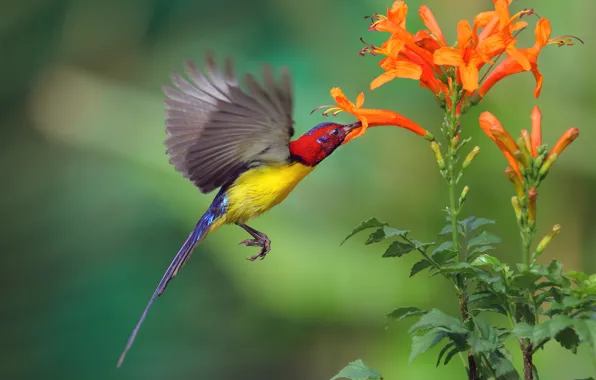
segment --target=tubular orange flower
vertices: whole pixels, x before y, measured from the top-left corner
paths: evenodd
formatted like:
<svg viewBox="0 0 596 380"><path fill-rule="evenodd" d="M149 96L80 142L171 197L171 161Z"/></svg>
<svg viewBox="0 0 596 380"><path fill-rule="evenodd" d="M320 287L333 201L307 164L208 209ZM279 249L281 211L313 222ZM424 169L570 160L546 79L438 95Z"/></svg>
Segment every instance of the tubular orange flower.
<svg viewBox="0 0 596 380"><path fill-rule="evenodd" d="M536 190L533 186L528 192L528 200L529 198L528 207L528 221L531 223L535 223L536 219L536 210L537 192Z"/></svg>
<svg viewBox="0 0 596 380"><path fill-rule="evenodd" d="M495 116L489 112L485 111L480 115L479 120L480 125L483 130L492 141L495 142L504 155L512 169L516 172L521 181L522 177L518 163L513 154L518 150L514 140L513 143L513 151L503 143L508 139L502 135L504 134L500 132L500 140L494 134L495 131L504 132L508 135L511 140L513 140L504 129L501 124ZM512 145L510 141L508 145Z"/></svg>
<svg viewBox="0 0 596 380"><path fill-rule="evenodd" d="M426 5L422 5L419 9L419 15L424 24L429 30L431 35L434 36L441 45L446 46L447 44L444 36L441 29L438 24L432 12Z"/></svg>
<svg viewBox="0 0 596 380"><path fill-rule="evenodd" d="M538 68L537 63L538 55L543 47L550 43L558 43L555 41L549 41L551 30L550 22L545 18L541 18L537 24L535 30L536 41L533 47L526 49L519 49L517 52L526 58L530 64L529 67L522 65L518 60L519 56L507 58L495 67L494 71L489 75L479 89L478 92L482 97L499 81L508 76L518 73L531 70L536 80L536 87L534 93L535 98L539 97L543 81L543 77Z"/></svg>
<svg viewBox="0 0 596 380"><path fill-rule="evenodd" d="M458 24L458 37L457 48L447 47L443 47L434 52L434 62L437 64L457 67L463 87L467 91L475 91L478 87L479 67L487 61L483 58L476 48L477 44L477 38L467 20L461 20Z"/></svg>
<svg viewBox="0 0 596 380"><path fill-rule="evenodd" d="M579 128L571 128L565 132L560 138L555 145L551 151L550 150L549 156L555 154L560 155L564 149L576 139L579 135Z"/></svg>
<svg viewBox="0 0 596 380"><path fill-rule="evenodd" d="M362 123L361 127L353 130L344 141L344 144L355 138L363 135L366 131L368 127L383 126L396 126L407 129L423 137L428 140L433 141L434 139L433 135L425 129L407 118L390 110L369 109L361 108L364 101L364 94L360 93L357 98L356 105L347 99L340 88L332 88L330 92L332 97L336 100L337 107L330 108L323 112L324 115L332 114L335 115L340 112L344 111L349 113L356 117Z"/></svg>
<svg viewBox="0 0 596 380"><path fill-rule="evenodd" d="M407 60L401 58L395 59L391 57L387 57L380 61L379 64L385 71L385 72L373 80L370 85L370 89L373 90L385 83L396 78L408 78L418 80L422 74L422 69L417 65Z"/></svg>
<svg viewBox="0 0 596 380"><path fill-rule="evenodd" d="M537 157L538 153L538 147L542 146L541 121L541 114L540 110L538 106L534 106L531 116L532 127L531 138L531 145L532 153L533 157Z"/></svg>

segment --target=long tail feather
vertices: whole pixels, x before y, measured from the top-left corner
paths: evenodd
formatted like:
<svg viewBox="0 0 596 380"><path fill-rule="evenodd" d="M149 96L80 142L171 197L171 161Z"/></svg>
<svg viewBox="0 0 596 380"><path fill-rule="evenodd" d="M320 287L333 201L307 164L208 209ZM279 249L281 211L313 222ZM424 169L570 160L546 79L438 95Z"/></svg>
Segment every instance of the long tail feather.
<svg viewBox="0 0 596 380"><path fill-rule="evenodd" d="M207 235L209 228L213 222L213 215L207 212L199 221L180 249L167 269L150 299L139 320L129 338L125 348L120 357L117 364L118 369L122 365L127 353L132 346L139 330L146 317L149 310L156 298L164 292L170 280L174 278L192 254L194 247Z"/></svg>

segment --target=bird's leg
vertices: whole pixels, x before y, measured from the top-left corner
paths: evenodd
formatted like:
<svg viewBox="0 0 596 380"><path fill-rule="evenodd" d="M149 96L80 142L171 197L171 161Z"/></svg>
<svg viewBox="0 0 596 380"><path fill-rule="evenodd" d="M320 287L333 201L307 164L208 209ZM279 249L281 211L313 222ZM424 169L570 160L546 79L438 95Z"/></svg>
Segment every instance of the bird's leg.
<svg viewBox="0 0 596 380"><path fill-rule="evenodd" d="M267 235L259 231L258 231L247 225L242 223L237 223L237 225L241 227L247 231L255 239L248 239L241 242L239 244L250 246L261 247L260 253L247 259L253 261L260 257L261 261L267 254L270 250L270 244L271 242Z"/></svg>

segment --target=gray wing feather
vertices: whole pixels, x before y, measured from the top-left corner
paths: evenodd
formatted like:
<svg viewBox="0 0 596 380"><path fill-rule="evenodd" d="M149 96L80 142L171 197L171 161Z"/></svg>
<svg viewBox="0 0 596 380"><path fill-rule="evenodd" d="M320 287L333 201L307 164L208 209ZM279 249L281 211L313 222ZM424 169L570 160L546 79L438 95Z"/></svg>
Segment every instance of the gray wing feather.
<svg viewBox="0 0 596 380"><path fill-rule="evenodd" d="M205 70L201 71L194 63L190 62L185 66L188 80L178 75L171 76L174 87L165 87L166 101L166 130L168 137L165 142L170 159L175 168L199 187L202 192L207 193L221 186L233 178L239 171L256 163L274 163L283 162L289 158L289 141L294 133L292 115L293 107L291 77L285 68L278 83L270 66L263 66L263 86L250 73L245 76L246 91L242 90L234 73L230 59L226 60L224 68L220 70L212 56L208 54Z"/></svg>

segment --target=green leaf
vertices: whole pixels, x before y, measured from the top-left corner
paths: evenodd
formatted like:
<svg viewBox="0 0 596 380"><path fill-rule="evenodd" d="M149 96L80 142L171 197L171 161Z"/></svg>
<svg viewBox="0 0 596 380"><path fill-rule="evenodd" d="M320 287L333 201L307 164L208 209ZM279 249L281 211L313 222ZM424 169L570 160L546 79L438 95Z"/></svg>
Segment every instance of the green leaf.
<svg viewBox="0 0 596 380"><path fill-rule="evenodd" d="M554 338L560 332L568 327L573 325L574 321L572 318L562 315L557 315L549 320L547 320L534 326L533 330L532 339L537 342L549 338Z"/></svg>
<svg viewBox="0 0 596 380"><path fill-rule="evenodd" d="M416 247L410 243L406 243L399 241L395 241L389 245L382 257L400 257L416 249Z"/></svg>
<svg viewBox="0 0 596 380"><path fill-rule="evenodd" d="M469 331L459 319L448 315L437 309L432 309L432 310L423 315L415 324L411 326L409 333L412 335L422 330L432 329L440 327L449 331L450 332L458 334L467 334Z"/></svg>
<svg viewBox="0 0 596 380"><path fill-rule="evenodd" d="M491 362L494 363L495 371L498 380L516 380L520 379L520 377L512 363L510 359L501 351L491 356Z"/></svg>
<svg viewBox="0 0 596 380"><path fill-rule="evenodd" d="M432 264L427 260L426 259L422 259L414 264L410 272L410 277L411 277L423 270L429 267L431 267Z"/></svg>
<svg viewBox="0 0 596 380"><path fill-rule="evenodd" d="M444 365L447 365L451 360L454 356L460 352L466 351L466 349L464 348L458 347L456 346L447 354L445 358Z"/></svg>
<svg viewBox="0 0 596 380"><path fill-rule="evenodd" d="M426 250L427 248L436 244L435 242L421 242L415 239L410 239L410 240L418 250L422 250L426 252Z"/></svg>
<svg viewBox="0 0 596 380"><path fill-rule="evenodd" d="M340 245L342 245L350 238L359 232L369 228L382 227L387 226L387 223L383 222L381 222L375 218L373 217L361 223L358 227L354 228L348 236L344 239Z"/></svg>
<svg viewBox="0 0 596 380"><path fill-rule="evenodd" d="M564 287L569 287L570 283L568 279L564 277L562 271L564 266L557 260L552 260L547 269L548 274L546 276L551 282L559 286Z"/></svg>
<svg viewBox="0 0 596 380"><path fill-rule="evenodd" d="M485 252L492 249L495 249L495 247L491 245L483 245L479 246L473 247L473 249L468 251L468 261L473 261L476 257L476 256Z"/></svg>
<svg viewBox="0 0 596 380"><path fill-rule="evenodd" d="M410 356L409 363L410 363L419 355L425 352L440 342L444 338L447 336L447 332L437 329L432 329L432 330L423 335L417 336L412 337L412 351Z"/></svg>
<svg viewBox="0 0 596 380"><path fill-rule="evenodd" d="M470 221L467 225L468 232L470 232L482 226L489 224L493 224L497 223L493 220L491 220L483 218L474 218L474 220Z"/></svg>
<svg viewBox="0 0 596 380"><path fill-rule="evenodd" d="M447 351L455 346L455 342L451 341L450 341L442 348L438 356L437 363L436 361L436 366L437 368L440 364L442 358Z"/></svg>
<svg viewBox="0 0 596 380"><path fill-rule="evenodd" d="M513 276L511 280L511 287L515 287L523 290L528 289L528 290L535 289L536 285L536 281L543 277L537 273L526 271L520 273Z"/></svg>
<svg viewBox="0 0 596 380"><path fill-rule="evenodd" d="M500 243L500 238L495 235L491 234L486 231L483 231L482 233L475 237L469 240L468 245L469 248L474 246Z"/></svg>
<svg viewBox="0 0 596 380"><path fill-rule="evenodd" d="M342 379L343 378L353 380L381 380L383 379L380 373L374 369L367 366L361 359L351 362L330 380Z"/></svg>
<svg viewBox="0 0 596 380"><path fill-rule="evenodd" d="M395 309L391 312L386 315L389 317L395 319L398 321L411 316L421 315L427 313L427 311L425 310L420 309L416 307L403 307L401 308L397 308Z"/></svg>
<svg viewBox="0 0 596 380"><path fill-rule="evenodd" d="M370 234L368 238L365 243L367 245L373 243L379 242L392 237L405 237L409 231L405 230L400 230L396 229L386 226L381 228Z"/></svg>
<svg viewBox="0 0 596 380"><path fill-rule="evenodd" d="M502 265L500 261L496 257L486 254L484 254L479 256L471 262L471 265L476 266L488 266L492 268L499 267Z"/></svg>
<svg viewBox="0 0 596 380"><path fill-rule="evenodd" d="M499 335L497 330L482 318L474 317L473 319L477 335L473 334L470 339L471 352L475 355L482 353L491 353L497 351L500 346Z"/></svg>
<svg viewBox="0 0 596 380"><path fill-rule="evenodd" d="M592 349L596 351L596 320L592 319L575 319L574 324L575 330L581 341L587 343Z"/></svg>
<svg viewBox="0 0 596 380"><path fill-rule="evenodd" d="M447 224L440 232L439 235L443 235L450 234L452 233L453 229L451 224ZM462 229L461 225L458 225L457 228L459 233L462 233Z"/></svg>
<svg viewBox="0 0 596 380"><path fill-rule="evenodd" d="M565 274L565 275L570 278L574 280L576 283L580 283L588 280L588 276L585 273L576 271L570 271Z"/></svg>
<svg viewBox="0 0 596 380"><path fill-rule="evenodd" d="M514 334L519 338L532 338L533 334L533 331L534 327L524 322L521 322L516 324L513 330Z"/></svg>
<svg viewBox="0 0 596 380"><path fill-rule="evenodd" d="M580 343L579 337L575 331L569 327L558 333L555 337L556 341L563 347L571 351L575 354L577 353L577 348Z"/></svg>

